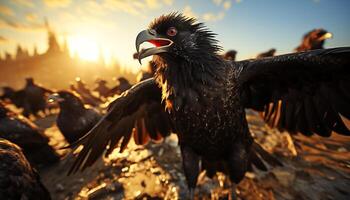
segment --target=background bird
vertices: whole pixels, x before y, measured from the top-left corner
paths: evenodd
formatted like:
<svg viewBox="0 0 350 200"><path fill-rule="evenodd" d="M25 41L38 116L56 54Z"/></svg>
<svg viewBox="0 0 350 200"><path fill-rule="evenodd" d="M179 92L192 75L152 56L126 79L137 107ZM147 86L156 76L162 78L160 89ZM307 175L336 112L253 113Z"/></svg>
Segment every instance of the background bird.
<svg viewBox="0 0 350 200"><path fill-rule="evenodd" d="M211 175L218 171L226 172L233 184L233 193L236 184L242 180L251 163L258 165L262 162L259 157L270 159L267 155L257 155L264 150L255 143L249 131L244 108L252 108L264 113L264 119L272 126L294 133L299 132L305 135L317 134L323 136L330 136L333 131L346 135L350 135L349 131L341 119L340 115L350 119L349 91L350 81L350 48L346 47L290 54L254 60L246 60L238 62L225 61L217 54L221 49L213 33L202 24L175 12L158 18L151 23L148 29L139 33L136 39L137 51L143 42L151 42L156 46L139 51L139 60L152 55L157 67L155 77L139 83L124 93L112 103L107 114L92 130L77 143L84 145L70 171L76 172L92 165L108 146L106 155L119 145L122 152L133 135L136 144L145 144L151 139L158 139L172 132L177 133L183 161L183 166L190 193L192 198L200 171L207 170Z"/></svg>
<svg viewBox="0 0 350 200"><path fill-rule="evenodd" d="M20 147L13 143L0 137L0 158L1 162L0 167L0 199L7 200L20 200L29 199L47 200L51 199L49 192L41 182L39 175L32 167L24 155Z"/></svg>
<svg viewBox="0 0 350 200"><path fill-rule="evenodd" d="M55 151L49 144L49 140L47 136L45 136L39 128L28 119L11 111L5 107L4 103L0 102L0 137L4 138L18 145L23 149L24 153L33 166L37 167L50 165L59 161L59 157Z"/></svg>
<svg viewBox="0 0 350 200"><path fill-rule="evenodd" d="M303 36L302 42L295 50L298 52L310 50L320 49L324 49L323 45L327 39L332 38L332 34L329 32L323 29L314 29L307 33Z"/></svg>
<svg viewBox="0 0 350 200"><path fill-rule="evenodd" d="M118 84L118 85L112 88L109 92L109 96L119 95L128 89L132 86L127 79L123 77L120 77L117 79L119 83Z"/></svg>
<svg viewBox="0 0 350 200"><path fill-rule="evenodd" d="M224 59L234 61L236 60L237 51L233 50L230 50L226 52L223 56Z"/></svg>
<svg viewBox="0 0 350 200"><path fill-rule="evenodd" d="M42 111L44 114L47 107L46 100L48 94L52 93L52 91L39 85L35 83L33 78L27 78L26 80L26 84L23 90L24 90L25 99L24 100L24 110L23 114L27 117L31 114L37 116L39 111Z"/></svg>
<svg viewBox="0 0 350 200"><path fill-rule="evenodd" d="M78 77L76 79L76 86L73 84L70 85L70 89L80 95L80 96L84 103L88 104L95 107L99 106L102 102L100 99L93 95L89 88L87 86L85 82L83 81Z"/></svg>
<svg viewBox="0 0 350 200"><path fill-rule="evenodd" d="M256 58L259 58L257 59L261 58L274 56L276 52L276 49L273 48L265 52L258 54Z"/></svg>
<svg viewBox="0 0 350 200"><path fill-rule="evenodd" d="M19 90L16 91L16 90L10 87L7 86L2 88L3 92L0 98L1 100L5 101L9 101L15 105L18 108L24 109L25 93L23 89ZM24 111L27 113L29 113L29 111Z"/></svg>
<svg viewBox="0 0 350 200"><path fill-rule="evenodd" d="M91 108L85 108L84 104L80 98L72 92L66 91L60 91L49 96L49 101L54 102L58 102L60 110L56 122L57 126L67 141L69 143L73 143L83 136L98 122L101 117L100 113L96 110Z"/></svg>
<svg viewBox="0 0 350 200"><path fill-rule="evenodd" d="M108 82L102 79L100 79L96 81L97 86L96 87L94 90L94 91L98 92L99 96L103 98L107 98L108 96L108 94L110 90L110 88L108 88L107 83Z"/></svg>

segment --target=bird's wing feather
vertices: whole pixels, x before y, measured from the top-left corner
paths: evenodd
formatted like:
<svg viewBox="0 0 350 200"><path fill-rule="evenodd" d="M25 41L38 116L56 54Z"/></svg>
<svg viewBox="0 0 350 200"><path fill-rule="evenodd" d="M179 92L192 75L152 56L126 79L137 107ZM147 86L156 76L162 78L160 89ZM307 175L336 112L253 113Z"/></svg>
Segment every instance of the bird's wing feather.
<svg viewBox="0 0 350 200"><path fill-rule="evenodd" d="M345 135L350 135L350 131L346 126L342 117L350 119L350 47L342 47L340 48L326 49L309 51L278 56L256 60L251 60L239 62L235 65L239 70L237 78L241 91L241 99L246 108L251 108L263 112L263 117L268 124L274 127L294 133L299 132L305 135L317 134L323 136L330 136L333 131Z"/></svg>
<svg viewBox="0 0 350 200"><path fill-rule="evenodd" d="M74 146L83 145L83 147L69 172L70 173L85 169L87 167L92 165L104 151L108 145L107 154L111 153L114 148L120 145L120 151L123 151L126 147L131 137L133 136L136 144L146 144L150 139L157 140L168 135L171 131L171 125L168 114L164 110L164 106L161 102L161 90L158 86L153 78L151 78L139 83L125 92L118 98L110 104L107 114L95 125L93 129L77 142Z"/></svg>

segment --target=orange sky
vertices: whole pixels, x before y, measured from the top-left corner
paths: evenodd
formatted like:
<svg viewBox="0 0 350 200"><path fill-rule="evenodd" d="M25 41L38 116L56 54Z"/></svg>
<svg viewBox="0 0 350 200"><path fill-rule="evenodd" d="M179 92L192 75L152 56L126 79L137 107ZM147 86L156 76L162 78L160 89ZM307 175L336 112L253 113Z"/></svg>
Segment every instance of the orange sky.
<svg viewBox="0 0 350 200"><path fill-rule="evenodd" d="M43 20L47 18L51 26L58 35L59 41L67 40L72 54L76 52L82 59L95 60L101 52L106 58L107 62L113 57L121 64L125 66L134 66L138 68L138 62L132 59L132 55L135 51L134 40L138 32L146 28L151 20L162 14L177 11L182 12L189 16L194 16L204 23L213 31L218 34L218 38L225 50L234 49L238 50L238 59L250 58L261 52L273 47L277 49L278 54L290 52L298 45L303 34L314 28L325 28L334 34L334 38L326 43L326 47L345 46L350 44L350 28L348 23L350 16L348 9L350 5L350 1L344 0L311 0L289 1L271 0L267 1L255 0L209 0L205 1L197 0L184 1L164 0L136 0L132 1L122 0L14 0L0 2L0 52L2 56L6 52L14 53L18 43L32 52L35 45L40 53L47 49L47 36Z"/></svg>

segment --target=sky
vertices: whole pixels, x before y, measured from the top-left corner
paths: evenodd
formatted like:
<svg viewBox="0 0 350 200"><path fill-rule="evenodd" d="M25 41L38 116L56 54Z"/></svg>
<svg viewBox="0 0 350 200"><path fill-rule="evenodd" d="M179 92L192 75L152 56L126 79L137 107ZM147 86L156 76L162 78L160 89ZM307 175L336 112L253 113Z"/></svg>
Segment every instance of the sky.
<svg viewBox="0 0 350 200"><path fill-rule="evenodd" d="M45 18L56 33L60 42L67 41L72 54L76 53L83 59L96 60L100 52L106 57L107 62L113 57L123 66L137 66L137 61L132 59L132 55L135 51L135 38L140 31L146 28L151 21L162 14L176 11L181 12L188 16L197 18L199 22L204 22L209 29L217 34L217 38L225 50L234 49L238 51L237 58L240 60L253 57L258 54L271 48L277 48L277 54L290 53L300 42L303 34L315 28L324 28L333 33L334 37L326 42L326 47L350 46L350 0L189 0L185 1L165 0L137 0L131 1L121 0L0 0L0 56L7 52L14 53L18 44L26 48L32 53L35 45L42 54L47 48L47 35L44 24Z"/></svg>

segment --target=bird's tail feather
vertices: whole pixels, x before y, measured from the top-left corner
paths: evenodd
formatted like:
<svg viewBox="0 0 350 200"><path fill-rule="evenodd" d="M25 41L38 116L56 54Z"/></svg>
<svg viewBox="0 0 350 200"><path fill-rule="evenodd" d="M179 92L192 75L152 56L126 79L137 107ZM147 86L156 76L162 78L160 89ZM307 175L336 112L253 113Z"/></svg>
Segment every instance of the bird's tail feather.
<svg viewBox="0 0 350 200"><path fill-rule="evenodd" d="M276 158L260 146L258 143L254 142L252 146L252 149L249 160L250 160L250 165L253 165L260 170L267 171L268 167L265 165L267 164L273 167L282 166L284 165Z"/></svg>

